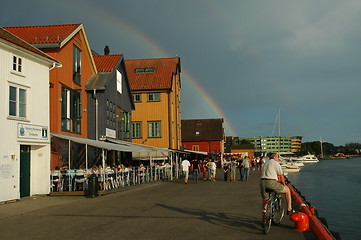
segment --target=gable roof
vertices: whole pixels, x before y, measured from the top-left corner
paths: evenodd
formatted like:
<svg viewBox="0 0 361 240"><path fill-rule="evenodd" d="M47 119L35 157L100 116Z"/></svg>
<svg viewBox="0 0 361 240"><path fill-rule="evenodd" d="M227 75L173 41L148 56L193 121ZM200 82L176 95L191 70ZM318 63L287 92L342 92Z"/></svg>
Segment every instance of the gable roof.
<svg viewBox="0 0 361 240"><path fill-rule="evenodd" d="M15 46L19 47L24 50L30 52L47 59L53 62L58 63L59 67L61 65L60 62L59 62L50 56L38 49L29 44L25 41L16 36L3 28L0 27L0 39Z"/></svg>
<svg viewBox="0 0 361 240"><path fill-rule="evenodd" d="M122 55L118 54L120 55L95 55L93 56L96 67L98 72L112 72L119 62L122 56Z"/></svg>
<svg viewBox="0 0 361 240"><path fill-rule="evenodd" d="M42 49L51 48L61 48L73 38L77 33L81 32L84 37L84 44L86 49L87 49L86 53L90 59L91 65L93 72L96 72L96 69L92 53L85 31L83 24L64 24L62 25L55 25L33 26L3 27L7 30L35 47Z"/></svg>
<svg viewBox="0 0 361 240"><path fill-rule="evenodd" d="M63 25L54 25L32 26L4 27L5 29L29 43L39 48L53 48L58 47L60 48L84 26L81 24L65 24Z"/></svg>
<svg viewBox="0 0 361 240"><path fill-rule="evenodd" d="M185 120L181 120L182 142L186 142L207 141L220 141L224 139L223 118L217 119L197 119Z"/></svg>
<svg viewBox="0 0 361 240"><path fill-rule="evenodd" d="M130 86L132 91L141 90L172 89L172 82L174 73L180 72L180 57L175 57L173 58L167 58L145 59L125 60L125 64L128 75ZM152 72L136 72L137 69L148 69Z"/></svg>
<svg viewBox="0 0 361 240"><path fill-rule="evenodd" d="M108 83L110 79L111 74L115 68L116 68L120 61L123 55L93 55L94 60L98 73L92 76L86 85L86 90L91 90L95 89L100 90L105 90Z"/></svg>

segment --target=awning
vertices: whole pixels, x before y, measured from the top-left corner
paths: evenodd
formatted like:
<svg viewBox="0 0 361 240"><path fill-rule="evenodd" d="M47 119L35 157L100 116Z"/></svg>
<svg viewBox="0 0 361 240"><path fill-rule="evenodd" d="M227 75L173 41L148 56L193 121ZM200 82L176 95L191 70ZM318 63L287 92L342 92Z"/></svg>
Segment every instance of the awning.
<svg viewBox="0 0 361 240"><path fill-rule="evenodd" d="M186 153L190 153L204 155L208 155L208 152L198 151L188 150L184 149L185 154Z"/></svg>
<svg viewBox="0 0 361 240"><path fill-rule="evenodd" d="M122 146L131 147L135 149L135 150L131 152L154 152L154 151L163 153L167 155L168 155L169 152L172 152L172 150L167 149L163 148L159 148L151 146L134 143L116 139L110 138L106 138L106 140L112 143L114 143Z"/></svg>
<svg viewBox="0 0 361 240"><path fill-rule="evenodd" d="M51 136L69 140L75 142L103 149L109 150L113 150L125 152L148 152L157 151L169 154L167 153L169 152L164 149L152 147L136 144L129 142L117 140L113 140L109 142L96 140L85 138L77 137L63 134L55 133L51 133Z"/></svg>

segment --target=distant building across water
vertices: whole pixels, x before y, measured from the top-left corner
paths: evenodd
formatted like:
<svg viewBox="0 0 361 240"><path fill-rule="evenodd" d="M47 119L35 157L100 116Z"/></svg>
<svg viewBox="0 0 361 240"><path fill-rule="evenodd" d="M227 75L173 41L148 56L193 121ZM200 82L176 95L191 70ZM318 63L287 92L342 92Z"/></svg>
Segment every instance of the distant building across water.
<svg viewBox="0 0 361 240"><path fill-rule="evenodd" d="M301 136L279 136L281 137L276 136L270 137L261 136L257 137L246 137L248 138L240 137L227 137L226 148L228 147L232 150L232 146L243 144L250 143L254 145L254 154L257 156L263 155L272 152L291 152L295 153L299 152L301 148L302 138Z"/></svg>

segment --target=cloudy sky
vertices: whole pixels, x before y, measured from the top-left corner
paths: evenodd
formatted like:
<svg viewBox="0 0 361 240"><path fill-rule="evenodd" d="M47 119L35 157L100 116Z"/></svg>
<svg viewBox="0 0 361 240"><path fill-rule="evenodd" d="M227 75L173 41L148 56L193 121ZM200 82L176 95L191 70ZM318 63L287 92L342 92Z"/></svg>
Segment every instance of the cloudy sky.
<svg viewBox="0 0 361 240"><path fill-rule="evenodd" d="M109 46L112 54L124 54L126 59L155 58L180 56L182 67L182 119L207 118L224 118L227 135L246 137L278 135L275 123L279 108L281 113L281 135L301 135L305 141L323 140L338 145L354 142L361 142L361 113L360 109L361 71L361 0L305 0L301 1L285 0L181 0L47 0L20 0L2 2L0 10L0 26L50 25L54 24L83 23L92 49L101 54L105 45Z"/></svg>

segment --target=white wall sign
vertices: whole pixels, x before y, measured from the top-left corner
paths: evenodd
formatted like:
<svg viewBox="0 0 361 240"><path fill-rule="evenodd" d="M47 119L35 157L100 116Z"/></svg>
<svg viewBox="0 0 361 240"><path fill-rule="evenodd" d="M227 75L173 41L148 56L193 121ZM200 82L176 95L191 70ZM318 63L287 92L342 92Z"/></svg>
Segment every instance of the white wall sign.
<svg viewBox="0 0 361 240"><path fill-rule="evenodd" d="M106 128L106 135L107 137L116 138L116 131L108 128Z"/></svg>
<svg viewBox="0 0 361 240"><path fill-rule="evenodd" d="M41 126L28 124L18 123L18 127L17 132L18 130L17 136L18 134L18 139L31 140L44 140L42 141L48 140L48 132L49 134L48 127L46 126Z"/></svg>
<svg viewBox="0 0 361 240"><path fill-rule="evenodd" d="M13 173L13 169L12 165L8 164L1 164L0 167L0 179L2 179L11 178L11 177Z"/></svg>

